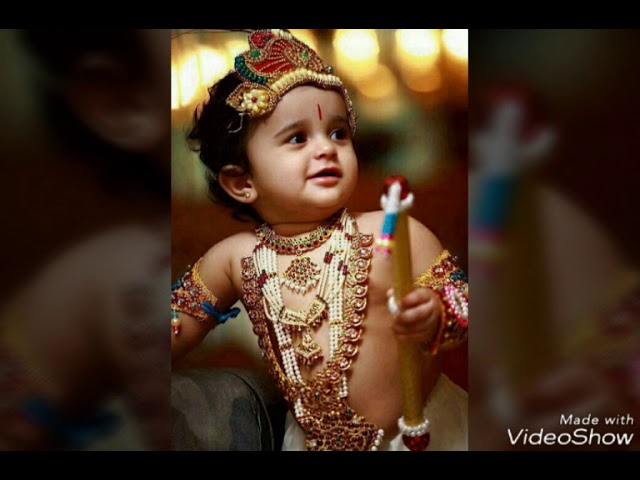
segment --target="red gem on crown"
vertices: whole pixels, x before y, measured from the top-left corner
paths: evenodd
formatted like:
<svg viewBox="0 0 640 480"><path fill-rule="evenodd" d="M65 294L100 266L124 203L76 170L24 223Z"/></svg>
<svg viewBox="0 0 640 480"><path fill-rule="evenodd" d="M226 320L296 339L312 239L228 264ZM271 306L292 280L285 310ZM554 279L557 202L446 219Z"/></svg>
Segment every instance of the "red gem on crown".
<svg viewBox="0 0 640 480"><path fill-rule="evenodd" d="M274 37L273 33L255 32L251 35L251 42L253 42L257 47L261 48L265 46L268 41Z"/></svg>

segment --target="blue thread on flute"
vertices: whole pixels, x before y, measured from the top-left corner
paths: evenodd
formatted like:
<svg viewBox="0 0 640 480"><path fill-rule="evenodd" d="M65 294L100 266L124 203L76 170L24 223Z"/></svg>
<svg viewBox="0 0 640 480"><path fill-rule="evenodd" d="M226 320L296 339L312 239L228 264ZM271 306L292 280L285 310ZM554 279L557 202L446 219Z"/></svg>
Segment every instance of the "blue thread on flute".
<svg viewBox="0 0 640 480"><path fill-rule="evenodd" d="M382 230L382 234L387 234L391 236L395 233L398 215L397 213L387 213L385 216L383 225Z"/></svg>

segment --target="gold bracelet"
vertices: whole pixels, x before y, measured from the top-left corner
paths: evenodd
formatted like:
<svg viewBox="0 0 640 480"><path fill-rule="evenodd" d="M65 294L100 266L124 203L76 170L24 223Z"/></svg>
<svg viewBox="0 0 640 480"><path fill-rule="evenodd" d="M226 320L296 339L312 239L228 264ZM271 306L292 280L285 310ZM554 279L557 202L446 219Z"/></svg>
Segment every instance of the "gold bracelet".
<svg viewBox="0 0 640 480"><path fill-rule="evenodd" d="M417 286L430 288L438 295L442 311L438 330L432 341L420 346L423 351L436 355L440 350L452 347L462 342L466 338L468 330L468 288L467 277L457 264L457 258L451 255L447 250L443 250L432 265L416 281Z"/></svg>
<svg viewBox="0 0 640 480"><path fill-rule="evenodd" d="M217 298L211 293L202 280L199 274L199 268L202 258L201 258L172 286L171 299L171 307L172 315L171 322L172 332L177 336L180 332L181 323L177 312L183 312L192 316L201 321L205 320L213 313Z"/></svg>
<svg viewBox="0 0 640 480"><path fill-rule="evenodd" d="M440 299L443 306L443 312L434 355L439 348L449 348L461 343L466 339L468 332L468 297L455 287L451 285L448 285L443 288L435 292Z"/></svg>

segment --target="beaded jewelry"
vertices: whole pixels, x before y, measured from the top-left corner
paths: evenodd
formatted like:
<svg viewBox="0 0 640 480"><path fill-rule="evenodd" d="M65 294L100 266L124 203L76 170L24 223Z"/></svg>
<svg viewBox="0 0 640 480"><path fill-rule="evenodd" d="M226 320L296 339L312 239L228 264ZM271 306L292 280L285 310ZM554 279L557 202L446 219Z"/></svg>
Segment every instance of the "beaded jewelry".
<svg viewBox="0 0 640 480"><path fill-rule="evenodd" d="M400 432L403 437L403 441L408 448L413 451L421 451L429 445L431 437L429 430L430 421L428 419L424 419L419 425L410 427L404 422L404 417L400 417L398 421L398 427Z"/></svg>
<svg viewBox="0 0 640 480"><path fill-rule="evenodd" d="M334 230L340 222L342 211L334 215L327 225L322 225L318 227L304 238L290 238L281 236L276 233L265 223L257 228L255 233L259 243L265 244L269 248L273 250L278 254L289 255L300 255L317 248L326 242L331 236Z"/></svg>
<svg viewBox="0 0 640 480"><path fill-rule="evenodd" d="M346 257L348 253L352 236L345 222L349 217L344 209L339 217L339 223L331 222L332 228L318 227L310 237L321 237L329 230L333 231L328 249L324 259L324 265L316 298L305 312L296 312L284 307L280 288L283 279L278 279L276 250L281 250L282 243L278 241L261 241L260 236L254 252L254 261L261 274L259 280L264 299L265 312L271 321L286 326L284 339L289 348L293 348L294 355L306 366L310 367L316 361L322 358L321 348L309 333L309 329L316 328L327 316L331 319L342 318L342 293L346 272ZM302 332L302 342L294 348L291 344L290 334ZM260 229L265 238L276 239L276 235L264 224ZM335 335L337 331L333 323L330 329L330 351L332 343L335 347ZM307 249L310 243L308 239L297 240L296 247ZM294 377L300 375L294 372ZM289 272L290 266L285 273Z"/></svg>
<svg viewBox="0 0 640 480"><path fill-rule="evenodd" d="M444 250L429 269L421 275L415 285L433 289L440 299L442 312L439 329L434 339L426 349L434 356L441 349L447 349L459 344L466 338L468 331L468 286L466 274L457 266L457 258Z"/></svg>
<svg viewBox="0 0 640 480"><path fill-rule="evenodd" d="M346 104L351 131L355 134L356 124L356 115L346 88L341 80L333 74L333 67L324 63L314 50L296 38L288 30L257 30L248 35L249 49L235 58L235 71L243 81L227 98L226 103L239 112L241 116L247 115L251 118L269 113L273 110L284 94L299 85L312 84L324 89L334 89L341 93Z"/></svg>
<svg viewBox="0 0 640 480"><path fill-rule="evenodd" d="M223 324L230 318L235 318L241 312L237 307L223 313L218 311L215 307L218 299L211 293L202 280L199 274L199 269L202 257L172 286L171 301L171 328L174 335L179 335L181 327L181 322L177 312L183 312L195 317L198 321L203 321L212 316L218 324Z"/></svg>
<svg viewBox="0 0 640 480"><path fill-rule="evenodd" d="M320 274L321 268L308 257L297 257L292 262L283 275L281 280L281 284L286 286L294 292L305 294L307 290L315 287L320 279Z"/></svg>
<svg viewBox="0 0 640 480"><path fill-rule="evenodd" d="M242 260L242 273L245 304L265 360L305 434L307 450L377 450L385 432L358 415L347 403L348 392L347 373L358 350L357 344L362 333L363 311L366 307L367 280L372 251L373 236L358 233L355 221L344 209L338 217L339 221L331 234L316 298L305 312L295 312L284 307L277 275L277 251L259 238L252 256ZM311 329L329 318L329 350L326 366L311 379L303 380L299 364L310 366L320 357L319 347L311 335ZM301 333L302 338L298 345L294 347L293 340Z"/></svg>

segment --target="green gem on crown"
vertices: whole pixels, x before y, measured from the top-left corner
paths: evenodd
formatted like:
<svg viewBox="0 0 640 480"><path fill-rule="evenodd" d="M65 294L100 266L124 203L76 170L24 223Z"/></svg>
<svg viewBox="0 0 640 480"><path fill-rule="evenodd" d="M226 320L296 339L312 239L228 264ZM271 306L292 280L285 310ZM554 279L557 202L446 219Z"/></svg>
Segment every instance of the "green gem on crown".
<svg viewBox="0 0 640 480"><path fill-rule="evenodd" d="M237 72L245 78L257 83L265 85L268 81L268 77L264 77L256 74L250 70L248 66L245 64L245 60L243 56L238 56L235 60L235 65Z"/></svg>

